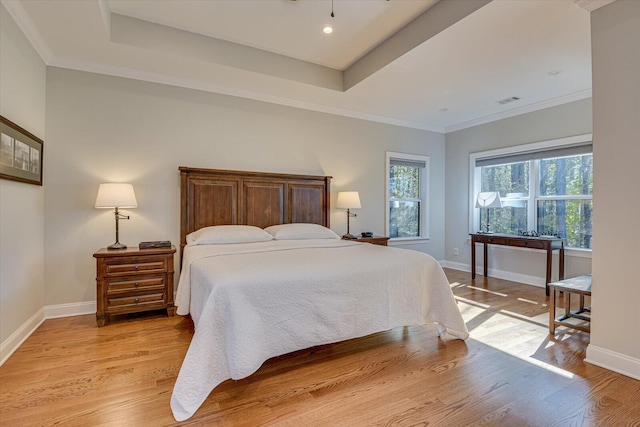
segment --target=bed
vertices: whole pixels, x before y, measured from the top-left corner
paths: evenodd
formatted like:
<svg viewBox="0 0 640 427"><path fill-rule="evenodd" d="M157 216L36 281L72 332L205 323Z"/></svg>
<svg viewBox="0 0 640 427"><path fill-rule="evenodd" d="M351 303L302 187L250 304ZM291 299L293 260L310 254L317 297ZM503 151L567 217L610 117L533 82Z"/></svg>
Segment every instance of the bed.
<svg viewBox="0 0 640 427"><path fill-rule="evenodd" d="M228 379L242 379L254 373L267 359L297 350L359 337L401 326L436 323L439 335L447 333L463 340L469 335L443 271L432 257L420 252L342 240L329 229L330 177L200 169L181 167L181 243L182 265L176 300L178 315L190 314L194 323L194 335L180 370L171 399L171 407L176 420L181 421L191 417L217 385Z"/></svg>

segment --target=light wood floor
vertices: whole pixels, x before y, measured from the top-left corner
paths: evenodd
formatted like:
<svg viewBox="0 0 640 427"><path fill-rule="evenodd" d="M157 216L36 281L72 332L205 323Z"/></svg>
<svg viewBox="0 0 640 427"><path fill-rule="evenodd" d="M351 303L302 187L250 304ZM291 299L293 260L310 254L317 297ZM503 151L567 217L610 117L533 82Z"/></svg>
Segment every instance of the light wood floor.
<svg viewBox="0 0 640 427"><path fill-rule="evenodd" d="M226 426L427 426L640 426L640 382L583 362L590 335L561 328L554 338L548 335L546 298L543 289L495 279L471 281L468 273L446 270L472 336L467 341L438 338L434 327L399 328L360 339L305 350L267 361L257 373L241 381L228 381L216 388L193 418L179 425ZM0 426L60 425L69 426L176 426L168 404L176 376L192 335L192 324L188 319L153 313L115 319L111 325L97 329L93 315L47 320L0 369Z"/></svg>

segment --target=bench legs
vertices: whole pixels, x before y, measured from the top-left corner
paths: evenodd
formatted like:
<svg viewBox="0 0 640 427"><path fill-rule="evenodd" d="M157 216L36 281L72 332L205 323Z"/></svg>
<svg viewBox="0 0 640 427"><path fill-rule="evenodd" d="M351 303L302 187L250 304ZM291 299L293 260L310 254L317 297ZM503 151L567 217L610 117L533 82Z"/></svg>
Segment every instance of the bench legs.
<svg viewBox="0 0 640 427"><path fill-rule="evenodd" d="M556 296L556 291L555 286L549 286L550 297L549 318L549 331L551 335L555 335L555 318Z"/></svg>
<svg viewBox="0 0 640 427"><path fill-rule="evenodd" d="M554 336L556 326L560 325L590 333L590 317L582 314L586 312L590 312L590 307L585 307L585 294L581 293L579 295L580 298L579 309L571 312L571 296L572 290L561 287L560 288L564 295L564 314L556 317L556 307L558 299L557 295L559 290L554 286L550 284L549 330L550 334ZM573 318L589 322L587 325L582 325L566 322L568 318Z"/></svg>

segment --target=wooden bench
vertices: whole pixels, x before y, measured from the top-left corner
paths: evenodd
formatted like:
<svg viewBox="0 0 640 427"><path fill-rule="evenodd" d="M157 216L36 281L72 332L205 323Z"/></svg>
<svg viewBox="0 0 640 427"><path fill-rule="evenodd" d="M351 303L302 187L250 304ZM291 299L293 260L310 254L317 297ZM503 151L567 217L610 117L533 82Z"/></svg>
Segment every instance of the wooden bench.
<svg viewBox="0 0 640 427"><path fill-rule="evenodd" d="M555 282L549 283L550 295L549 322L549 330L552 335L555 333L555 327L560 325L590 333L591 307L585 307L584 302L585 295L591 297L591 289L592 279L591 275L584 275ZM565 312L563 315L556 317L556 310L557 292L564 292L564 306ZM580 294L580 302L578 310L571 311L571 294ZM586 325L566 321L572 318L588 322Z"/></svg>

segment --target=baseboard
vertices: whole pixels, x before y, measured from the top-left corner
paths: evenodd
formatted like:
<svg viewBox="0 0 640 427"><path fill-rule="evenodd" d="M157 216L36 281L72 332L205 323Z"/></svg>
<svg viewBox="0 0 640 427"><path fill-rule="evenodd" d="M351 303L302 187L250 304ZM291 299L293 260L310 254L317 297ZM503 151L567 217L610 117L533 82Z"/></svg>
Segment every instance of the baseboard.
<svg viewBox="0 0 640 427"><path fill-rule="evenodd" d="M44 309L45 318L48 319L76 316L78 315L95 314L96 310L96 301L86 301L84 302L64 304L45 306Z"/></svg>
<svg viewBox="0 0 640 427"><path fill-rule="evenodd" d="M438 262L440 263L440 265L444 268L448 268L456 270L464 271L469 272L471 267L467 264L446 260L442 260Z"/></svg>
<svg viewBox="0 0 640 427"><path fill-rule="evenodd" d="M589 344L587 348L585 362L610 370L635 379L640 380L640 359L612 351L604 348Z"/></svg>
<svg viewBox="0 0 640 427"><path fill-rule="evenodd" d="M96 301L89 301L85 302L45 306L40 309L8 338L0 344L0 367L10 357L31 334L47 319L76 316L79 315L94 314L96 311Z"/></svg>
<svg viewBox="0 0 640 427"><path fill-rule="evenodd" d="M488 268L488 276L525 284L543 288L545 287L545 278L512 272ZM439 261L440 265L445 268L449 268L461 271L470 272L471 270L470 265L446 260ZM483 276L480 272L484 271L481 265L480 267L476 267L476 272L477 276Z"/></svg>
<svg viewBox="0 0 640 427"><path fill-rule="evenodd" d="M45 313L44 308L41 308L30 318L12 334L0 344L0 366L2 366L5 362L20 346L45 320Z"/></svg>

